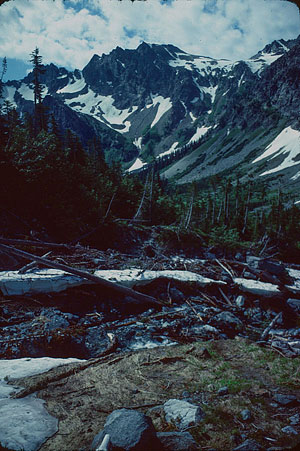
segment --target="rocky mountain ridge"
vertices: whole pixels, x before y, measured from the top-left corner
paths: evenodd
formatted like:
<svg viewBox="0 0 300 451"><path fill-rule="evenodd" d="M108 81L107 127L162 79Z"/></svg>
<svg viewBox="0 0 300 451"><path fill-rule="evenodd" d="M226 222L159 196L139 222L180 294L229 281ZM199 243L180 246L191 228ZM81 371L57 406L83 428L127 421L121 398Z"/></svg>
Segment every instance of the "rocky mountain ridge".
<svg viewBox="0 0 300 451"><path fill-rule="evenodd" d="M226 171L238 170L242 177L252 173L255 177L262 176L275 180L279 174L286 184L296 186L300 179L299 164L300 135L299 128L299 67L300 37L294 40L286 41L282 39L267 45L250 59L243 61L233 61L189 54L172 45L142 44L135 50L125 50L117 46L110 54L94 55L84 69L71 72L51 64L45 67L41 80L44 85L44 103L55 116L62 128L71 128L86 143L94 135L99 136L108 161L121 160L129 170L139 169L157 157L164 158L167 169L163 173L166 178L174 178L179 183L186 183ZM33 110L33 74L29 73L23 80L6 82L3 95L22 113ZM183 147L187 147L188 153L182 158L175 158ZM280 141L282 147L276 148L276 139ZM260 160L267 148L270 153Z"/></svg>

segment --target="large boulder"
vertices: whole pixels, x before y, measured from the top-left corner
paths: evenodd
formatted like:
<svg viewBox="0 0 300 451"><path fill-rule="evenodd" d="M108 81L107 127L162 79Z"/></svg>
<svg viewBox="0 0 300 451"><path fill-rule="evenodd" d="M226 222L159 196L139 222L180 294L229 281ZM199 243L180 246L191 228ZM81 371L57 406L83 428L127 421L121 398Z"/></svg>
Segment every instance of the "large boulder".
<svg viewBox="0 0 300 451"><path fill-rule="evenodd" d="M131 450L134 451L160 451L162 446L156 435L156 432L150 418L144 414L124 408L113 411L107 418L104 428L100 433L95 436L90 449L93 451L97 450L100 446L107 433L110 437L110 450L127 451Z"/></svg>

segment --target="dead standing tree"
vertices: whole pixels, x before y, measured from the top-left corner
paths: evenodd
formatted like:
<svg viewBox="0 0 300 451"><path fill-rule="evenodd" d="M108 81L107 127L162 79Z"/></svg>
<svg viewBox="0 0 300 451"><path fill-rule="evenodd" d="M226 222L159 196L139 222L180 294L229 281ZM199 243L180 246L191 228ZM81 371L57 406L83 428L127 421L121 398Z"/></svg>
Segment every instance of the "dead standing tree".
<svg viewBox="0 0 300 451"><path fill-rule="evenodd" d="M136 213L130 222L134 222L142 220L146 217L148 221L152 222L152 199L153 191L154 171L154 167L153 167L148 171L147 175L142 196L139 206Z"/></svg>

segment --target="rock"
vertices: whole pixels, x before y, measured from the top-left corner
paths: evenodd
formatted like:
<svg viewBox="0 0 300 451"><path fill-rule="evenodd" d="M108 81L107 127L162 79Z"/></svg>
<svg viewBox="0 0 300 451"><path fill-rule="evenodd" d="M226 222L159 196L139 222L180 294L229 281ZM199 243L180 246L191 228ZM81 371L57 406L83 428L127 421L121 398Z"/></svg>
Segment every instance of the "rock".
<svg viewBox="0 0 300 451"><path fill-rule="evenodd" d="M189 432L160 432L156 434L158 438L161 442L163 446L164 451L195 451L199 449L195 441L192 436Z"/></svg>
<svg viewBox="0 0 300 451"><path fill-rule="evenodd" d="M241 412L241 416L243 421L248 421L252 419L252 415L250 411L251 410L245 409L242 411Z"/></svg>
<svg viewBox="0 0 300 451"><path fill-rule="evenodd" d="M184 301L185 299L185 297L183 293L175 287L171 287L173 288L170 288L170 296L172 300L172 301L179 302Z"/></svg>
<svg viewBox="0 0 300 451"><path fill-rule="evenodd" d="M244 256L240 253L239 252L235 255L234 259L235 257L235 260L242 262L246 261L245 260Z"/></svg>
<svg viewBox="0 0 300 451"><path fill-rule="evenodd" d="M270 260L260 260L258 263L258 268L265 271L269 272L269 273L278 277L285 277L287 274L286 270L284 265L278 262L273 262Z"/></svg>
<svg viewBox="0 0 300 451"><path fill-rule="evenodd" d="M240 295L236 298L235 302L237 306L237 307L242 309L245 305L245 300L244 296Z"/></svg>
<svg viewBox="0 0 300 451"><path fill-rule="evenodd" d="M298 432L291 426L288 426L284 427L280 430L283 432L290 435L298 435Z"/></svg>
<svg viewBox="0 0 300 451"><path fill-rule="evenodd" d="M68 320L72 318L72 314L63 313L60 311L56 309L43 309L40 314L40 315L46 319L45 330L47 332L53 331L59 329L66 329L70 324Z"/></svg>
<svg viewBox="0 0 300 451"><path fill-rule="evenodd" d="M299 425L300 423L300 414L296 414L290 417L289 418L290 423L293 425Z"/></svg>
<svg viewBox="0 0 300 451"><path fill-rule="evenodd" d="M274 400L279 404L286 407L290 407L295 406L298 402L297 397L294 395L276 394L273 397Z"/></svg>
<svg viewBox="0 0 300 451"><path fill-rule="evenodd" d="M114 411L108 416L103 430L95 436L90 449L94 451L100 446L106 434L109 434L112 447L112 449L117 449L120 451L134 450L135 451L143 451L147 450L152 451L158 451L161 449L161 445L158 439L151 419L142 413L133 410L125 409L119 409Z"/></svg>
<svg viewBox="0 0 300 451"><path fill-rule="evenodd" d="M183 330L188 335L200 337L203 339L207 339L214 338L220 335L220 332L216 328L212 326L207 324L203 325L199 325L195 324L193 326Z"/></svg>
<svg viewBox="0 0 300 451"><path fill-rule="evenodd" d="M225 387L221 387L218 391L218 395L221 396L227 395L229 393L228 388L227 386L223 386Z"/></svg>
<svg viewBox="0 0 300 451"><path fill-rule="evenodd" d="M173 399L169 399L164 405L165 420L169 423L175 422L180 429L183 429L192 425L198 424L204 417L204 413L200 407L183 400Z"/></svg>
<svg viewBox="0 0 300 451"><path fill-rule="evenodd" d="M299 313L300 313L300 299L288 299L287 302L288 306L292 308L294 312Z"/></svg>
<svg viewBox="0 0 300 451"><path fill-rule="evenodd" d="M219 328L223 331L228 332L234 332L239 331L243 328L243 324L242 321L233 314L232 313L227 311L223 311L215 316L210 321L213 325Z"/></svg>
<svg viewBox="0 0 300 451"><path fill-rule="evenodd" d="M260 258L253 256L246 256L246 261L249 266L250 267L254 269L258 269L259 267L259 263L261 260Z"/></svg>
<svg viewBox="0 0 300 451"><path fill-rule="evenodd" d="M259 444L255 441L251 439L248 439L245 441L240 445L233 449L235 450L232 451L260 451L262 448L260 444Z"/></svg>

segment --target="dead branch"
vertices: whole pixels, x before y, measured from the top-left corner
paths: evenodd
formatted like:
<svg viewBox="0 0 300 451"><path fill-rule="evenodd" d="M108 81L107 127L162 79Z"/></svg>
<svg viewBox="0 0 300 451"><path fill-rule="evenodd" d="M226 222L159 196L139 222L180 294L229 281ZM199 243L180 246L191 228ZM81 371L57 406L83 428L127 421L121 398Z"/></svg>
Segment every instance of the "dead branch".
<svg viewBox="0 0 300 451"><path fill-rule="evenodd" d="M68 364L67 368L62 367L58 372L46 374L43 380L36 382L34 377L31 385L18 392L15 393L11 396L14 398L22 398L37 391L40 391L46 388L51 383L56 382L79 372L88 368L89 367L106 361L108 356L114 351L117 345L117 341L116 337L112 334L108 334L109 342L107 349L100 354L97 358L90 360L86 361L81 364L72 364L71 369Z"/></svg>
<svg viewBox="0 0 300 451"><path fill-rule="evenodd" d="M20 268L18 272L21 274L23 274L32 269L39 265L38 264L36 261L32 261L32 262L26 265L21 268ZM41 257L44 258L48 257L51 253L51 251L48 252Z"/></svg>
<svg viewBox="0 0 300 451"><path fill-rule="evenodd" d="M152 297L135 291L127 287L111 282L89 273L85 271L79 270L76 268L72 268L64 264L59 263L55 262L49 260L32 254L24 251L19 250L13 247L2 244L0 244L0 250L29 260L36 261L42 264L47 267L58 269L91 281L99 285L101 285L107 288L121 293L126 296L129 296L141 302L153 303L159 305L163 305L159 301Z"/></svg>
<svg viewBox="0 0 300 451"><path fill-rule="evenodd" d="M265 329L262 334L261 336L261 340L264 340L267 336L272 328L282 317L282 312L279 312L275 317Z"/></svg>

